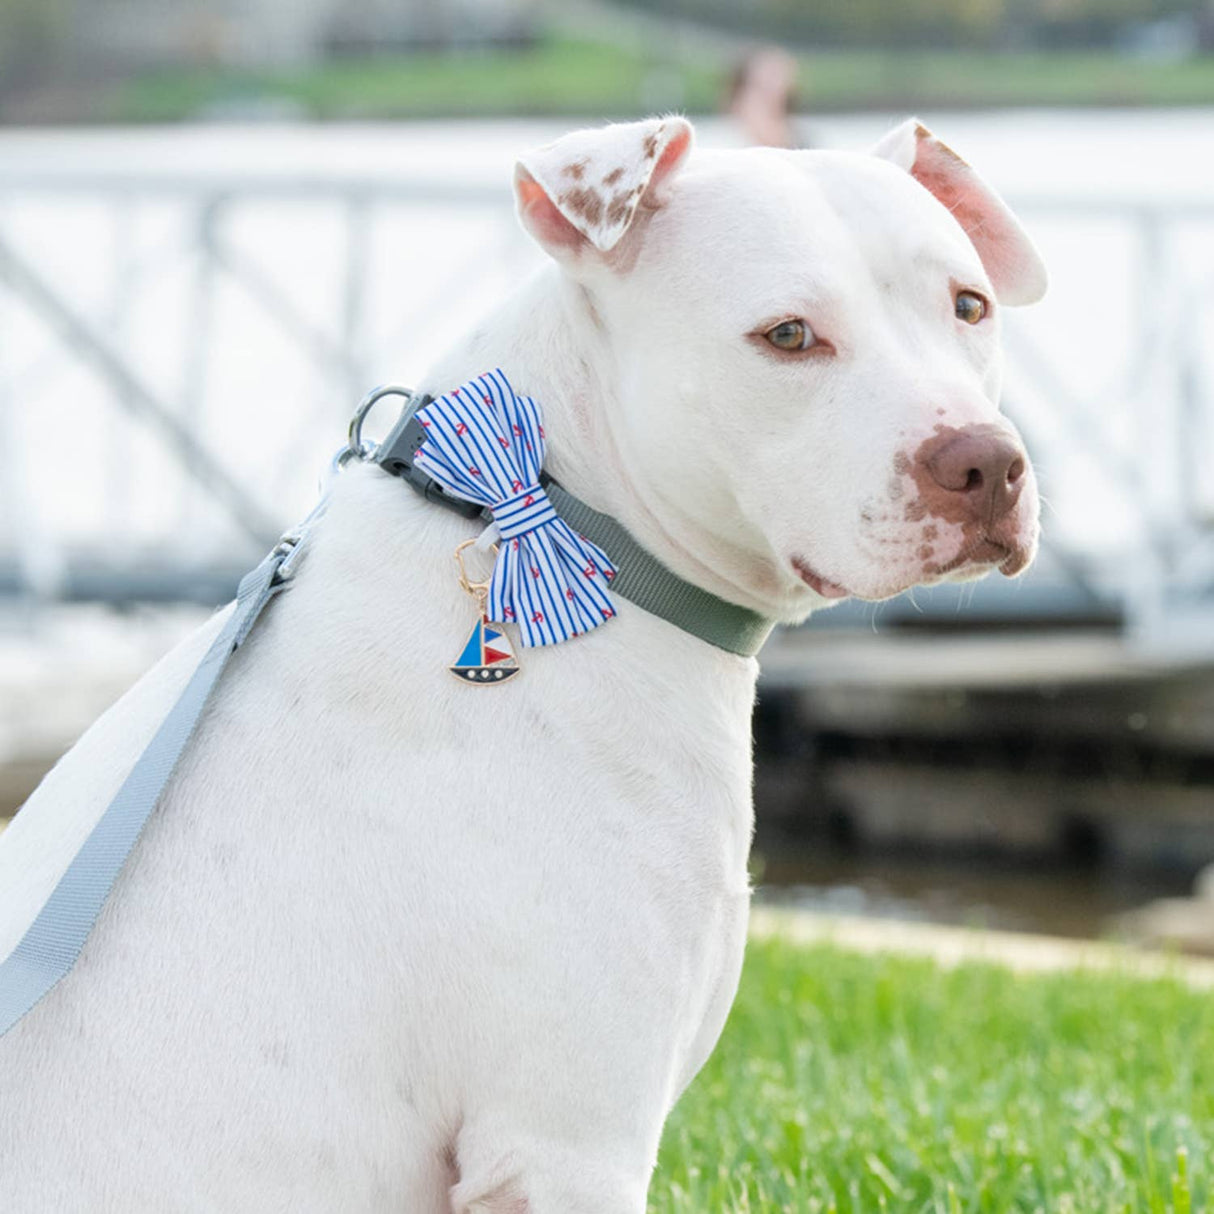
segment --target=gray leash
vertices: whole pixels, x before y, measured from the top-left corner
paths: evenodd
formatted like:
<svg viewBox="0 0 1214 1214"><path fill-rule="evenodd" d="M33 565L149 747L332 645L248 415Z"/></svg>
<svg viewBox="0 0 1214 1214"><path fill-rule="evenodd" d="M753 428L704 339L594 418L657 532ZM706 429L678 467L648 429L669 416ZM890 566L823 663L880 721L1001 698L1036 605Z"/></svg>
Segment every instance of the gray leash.
<svg viewBox="0 0 1214 1214"><path fill-rule="evenodd" d="M127 858L163 792L193 732L213 688L233 653L243 643L269 601L288 584L311 525L323 515L328 500L324 495L313 511L240 584L233 613L207 652L182 693L12 953L0 965L0 1036L4 1035L68 973L76 961ZM641 548L622 526L549 481L547 490L560 515L594 542L606 548L621 566L612 590L652 613L724 650L748 656L757 652L773 626L772 621L684 582ZM425 435L413 416L420 404L408 389L388 385L372 392L361 402L350 425L348 445L333 459L334 471L351 460L370 461L409 482L422 496L470 518L482 515L481 506L448 496L411 462ZM385 396L403 396L408 404L383 444L363 442L361 428L369 410Z"/></svg>
<svg viewBox="0 0 1214 1214"><path fill-rule="evenodd" d="M75 964L117 878L193 734L210 694L232 655L246 639L269 601L288 585L312 525L323 516L329 499L324 494L305 520L283 536L272 552L240 582L232 614L206 653L185 688L11 954L0 963L0 1036L4 1035L62 979ZM350 428L350 443L334 457L331 473L339 470L352 459L367 460L375 448L361 440L361 425L371 407L386 395L412 396L409 390L389 385L371 392L360 404Z"/></svg>
<svg viewBox="0 0 1214 1214"><path fill-rule="evenodd" d="M289 568L283 567L296 550L297 536L285 538L240 584L234 611L193 674L187 686L11 955L0 964L0 1033L1 1037L66 975L75 963L120 871L166 785L195 728L212 689L233 653L244 641L266 605L287 583Z"/></svg>

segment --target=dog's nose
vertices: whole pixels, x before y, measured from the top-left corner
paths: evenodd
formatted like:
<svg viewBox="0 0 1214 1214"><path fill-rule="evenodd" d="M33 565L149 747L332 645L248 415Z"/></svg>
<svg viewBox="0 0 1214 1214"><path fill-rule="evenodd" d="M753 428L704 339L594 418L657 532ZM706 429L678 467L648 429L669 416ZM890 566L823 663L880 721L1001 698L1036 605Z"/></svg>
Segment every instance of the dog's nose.
<svg viewBox="0 0 1214 1214"><path fill-rule="evenodd" d="M1023 488L1027 466L1025 452L1015 438L997 425L983 424L967 427L957 432L927 459L927 466L934 483L947 493L947 500L972 518L987 523L1000 519L1013 509Z"/></svg>

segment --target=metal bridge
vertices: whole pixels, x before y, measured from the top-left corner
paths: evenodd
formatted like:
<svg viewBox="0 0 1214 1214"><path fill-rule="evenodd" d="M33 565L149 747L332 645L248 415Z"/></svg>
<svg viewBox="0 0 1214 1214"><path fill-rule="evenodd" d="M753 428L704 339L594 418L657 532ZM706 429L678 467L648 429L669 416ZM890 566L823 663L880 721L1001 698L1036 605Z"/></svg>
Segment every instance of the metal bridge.
<svg viewBox="0 0 1214 1214"><path fill-rule="evenodd" d="M0 597L29 602L223 601L244 569L313 499L317 472L340 439L351 405L375 382L403 378L488 311L537 256L515 225L506 188L475 180L429 179L407 171L366 177L332 167L308 175L244 165L230 174L182 164L75 165L61 158L18 168L0 177ZM1007 406L1035 455L1047 507L1043 556L1028 578L919 592L884 605L848 604L824 614L806 630L952 628L980 621L1008 635L1044 637L1086 626L1104 637L1097 662L1203 663L1214 658L1214 348L1214 203L1036 197L1012 199L1055 269L1053 295L1040 309L1007 316ZM775 650L796 669L797 634L788 634Z"/></svg>

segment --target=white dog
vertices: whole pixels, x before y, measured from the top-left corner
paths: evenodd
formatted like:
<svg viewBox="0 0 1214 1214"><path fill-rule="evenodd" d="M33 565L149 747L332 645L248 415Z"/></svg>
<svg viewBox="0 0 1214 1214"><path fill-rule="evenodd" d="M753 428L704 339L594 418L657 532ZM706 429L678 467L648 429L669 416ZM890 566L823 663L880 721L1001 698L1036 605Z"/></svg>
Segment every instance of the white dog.
<svg viewBox="0 0 1214 1214"><path fill-rule="evenodd" d="M567 643L522 652L523 676L496 690L469 690L446 672L476 613L455 581L451 550L482 526L430 504L378 468L355 464L341 476L291 590L277 599L233 661L72 972L0 1042L0 1203L7 1214L146 1211L641 1214L665 1115L714 1047L735 991L746 936L751 802L750 716L758 667L620 599L617 618ZM1013 428L998 415L1000 308L1042 295L1044 268L1017 221L979 177L921 125L899 127L871 154L755 150L690 154L691 126L673 117L572 134L522 160L514 182L522 222L554 261L435 368L422 386L436 395L496 366L544 408L549 472L683 578L724 599L787 622L847 596L879 600L919 583L1023 570L1035 552L1038 508L1032 472ZM10 952L220 627L220 616L166 658L94 726L45 780L0 846L0 958Z"/></svg>

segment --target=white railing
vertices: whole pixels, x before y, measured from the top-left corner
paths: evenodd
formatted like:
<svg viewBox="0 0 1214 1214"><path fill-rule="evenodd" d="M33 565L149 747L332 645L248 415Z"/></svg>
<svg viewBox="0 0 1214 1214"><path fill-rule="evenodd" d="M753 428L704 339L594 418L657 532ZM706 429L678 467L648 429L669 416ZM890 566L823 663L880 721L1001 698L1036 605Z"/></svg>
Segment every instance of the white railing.
<svg viewBox="0 0 1214 1214"><path fill-rule="evenodd" d="M232 576L313 499L317 471L337 444L354 401L377 381L409 379L444 344L484 316L538 256L517 229L505 186L393 177L260 172L248 165L231 174L58 164L52 172L31 167L0 180L0 593L111 598L173 595L222 597ZM1053 296L1042 308L1009 316L1007 402L1033 450L1047 502L1047 549L1039 569L1024 583L989 582L963 592L971 603L1002 615L1092 614L1122 618L1137 637L1214 644L1214 407L1214 204L1019 198L1054 270ZM954 612L957 594L939 590L883 611L887 621L904 611Z"/></svg>

